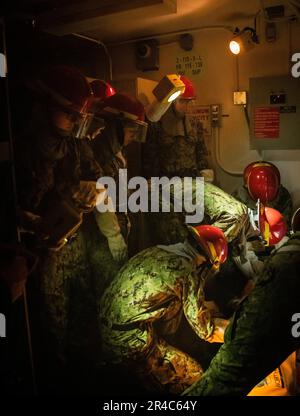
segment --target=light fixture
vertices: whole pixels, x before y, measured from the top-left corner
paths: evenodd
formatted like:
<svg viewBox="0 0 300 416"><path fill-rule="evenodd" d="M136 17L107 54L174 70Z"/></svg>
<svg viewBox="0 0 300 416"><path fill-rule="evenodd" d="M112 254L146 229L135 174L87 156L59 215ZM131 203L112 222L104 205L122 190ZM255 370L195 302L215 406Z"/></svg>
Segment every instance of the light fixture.
<svg viewBox="0 0 300 416"><path fill-rule="evenodd" d="M183 91L184 93L185 85L181 80L179 76L175 74L170 74L172 75L167 75L162 78L157 85L153 90L153 93L157 100L161 102L173 102Z"/></svg>
<svg viewBox="0 0 300 416"><path fill-rule="evenodd" d="M181 80L179 76L175 74L170 74L172 75L167 75L162 78L152 91L153 95L155 99L146 109L146 114L148 119L153 122L157 122L170 106L171 102L175 100L180 94L184 92L185 84Z"/></svg>
<svg viewBox="0 0 300 416"><path fill-rule="evenodd" d="M254 46L254 45L259 43L258 37L256 33L256 30L250 27L245 27L241 32L237 27L234 33L234 36L230 42L229 46L230 50L233 54L237 55L242 52L245 52L251 50Z"/></svg>

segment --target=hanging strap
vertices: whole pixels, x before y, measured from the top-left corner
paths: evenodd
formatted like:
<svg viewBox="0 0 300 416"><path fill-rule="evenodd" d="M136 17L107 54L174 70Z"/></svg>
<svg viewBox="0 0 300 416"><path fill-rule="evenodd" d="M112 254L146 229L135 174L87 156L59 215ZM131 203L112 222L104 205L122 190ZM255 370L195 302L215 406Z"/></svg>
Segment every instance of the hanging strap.
<svg viewBox="0 0 300 416"><path fill-rule="evenodd" d="M278 252L277 250L276 254L280 253L293 252L299 252L300 250L300 245L286 245L288 246L284 246L278 249Z"/></svg>

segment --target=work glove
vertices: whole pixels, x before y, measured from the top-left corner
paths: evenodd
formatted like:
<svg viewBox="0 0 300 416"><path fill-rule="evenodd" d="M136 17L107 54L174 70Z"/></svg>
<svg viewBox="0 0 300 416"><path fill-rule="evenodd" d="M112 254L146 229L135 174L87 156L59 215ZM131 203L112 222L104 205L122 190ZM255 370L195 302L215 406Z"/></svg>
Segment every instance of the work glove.
<svg viewBox="0 0 300 416"><path fill-rule="evenodd" d="M97 199L100 193L106 192L104 191L106 190L96 188L96 182L92 181L80 181L79 187L77 189L73 194L72 197L79 209L90 211L96 206Z"/></svg>
<svg viewBox="0 0 300 416"><path fill-rule="evenodd" d="M111 254L114 260L120 263L125 263L128 257L128 253L127 246L123 237L121 233L120 233L116 235L116 236L108 238L108 243Z"/></svg>
<svg viewBox="0 0 300 416"><path fill-rule="evenodd" d="M223 343L224 341L224 337L225 331L229 323L229 320L224 319L220 318L214 318L213 323L214 321L214 328L213 332L209 338L205 340L211 343Z"/></svg>
<svg viewBox="0 0 300 416"><path fill-rule="evenodd" d="M233 260L237 266L243 274L254 282L256 282L258 276L261 272L264 266L263 261L259 260L252 247L260 247L256 241L254 242L247 242L245 246L245 258L242 259L241 256L233 256Z"/></svg>
<svg viewBox="0 0 300 416"><path fill-rule="evenodd" d="M203 177L205 182L212 183L214 182L214 170L212 169L204 169L200 171L200 176Z"/></svg>
<svg viewBox="0 0 300 416"><path fill-rule="evenodd" d="M107 238L110 251L112 256L114 260L118 262L122 262L126 261L128 255L127 246L121 232L117 217L115 212L111 212L109 211L102 213L95 210L94 213L97 224L102 234Z"/></svg>

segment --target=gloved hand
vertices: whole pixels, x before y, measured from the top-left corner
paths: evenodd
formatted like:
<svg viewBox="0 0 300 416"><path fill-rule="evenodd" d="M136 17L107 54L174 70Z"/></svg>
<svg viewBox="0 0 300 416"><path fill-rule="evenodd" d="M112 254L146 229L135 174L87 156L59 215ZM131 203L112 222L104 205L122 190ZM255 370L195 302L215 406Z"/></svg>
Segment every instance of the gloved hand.
<svg viewBox="0 0 300 416"><path fill-rule="evenodd" d="M212 183L214 182L214 170L212 169L204 169L200 171L200 176L202 176L203 177L205 182Z"/></svg>
<svg viewBox="0 0 300 416"><path fill-rule="evenodd" d="M118 220L115 212L108 212L101 213L95 210L94 213L97 224L102 234L107 238L110 251L114 260L119 262L126 261L128 253L127 252L127 246L122 235Z"/></svg>
<svg viewBox="0 0 300 416"><path fill-rule="evenodd" d="M224 319L220 318L214 318L214 328L213 332L209 338L205 340L211 343L223 343L224 341L224 337L225 331L229 323L229 320Z"/></svg>
<svg viewBox="0 0 300 416"><path fill-rule="evenodd" d="M121 233L120 233L116 235L116 236L108 238L108 243L111 254L114 260L118 262L123 263L127 260L128 256L128 253L127 246Z"/></svg>
<svg viewBox="0 0 300 416"><path fill-rule="evenodd" d="M80 183L78 189L74 192L72 196L77 206L82 209L87 210L91 210L95 207L97 200L98 195L102 192L105 192L105 190L99 189L96 188L96 182L92 181L80 181Z"/></svg>

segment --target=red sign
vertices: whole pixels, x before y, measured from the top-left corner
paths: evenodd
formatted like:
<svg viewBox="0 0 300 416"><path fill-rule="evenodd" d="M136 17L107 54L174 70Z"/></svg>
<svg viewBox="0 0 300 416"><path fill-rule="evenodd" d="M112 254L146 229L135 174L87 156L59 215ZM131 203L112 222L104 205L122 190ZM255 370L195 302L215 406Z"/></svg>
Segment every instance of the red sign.
<svg viewBox="0 0 300 416"><path fill-rule="evenodd" d="M280 128L280 111L279 107L256 107L254 111L254 133L256 138L279 138Z"/></svg>

